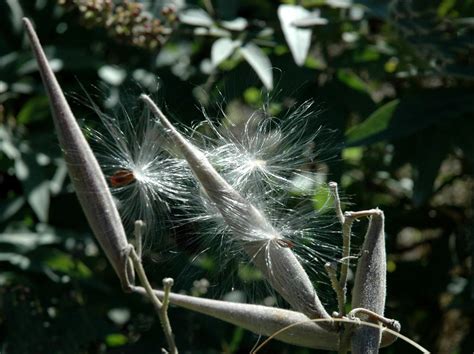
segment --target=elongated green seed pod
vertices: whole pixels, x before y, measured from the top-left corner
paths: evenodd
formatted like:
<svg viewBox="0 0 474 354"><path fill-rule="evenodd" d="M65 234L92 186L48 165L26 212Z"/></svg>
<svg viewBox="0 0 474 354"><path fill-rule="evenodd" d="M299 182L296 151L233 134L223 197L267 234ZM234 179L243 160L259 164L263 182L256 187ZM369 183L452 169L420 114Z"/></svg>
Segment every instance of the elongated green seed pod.
<svg viewBox="0 0 474 354"><path fill-rule="evenodd" d="M281 246L277 241L280 237L278 232L258 209L244 198L223 179L200 150L185 138L168 120L161 111L147 95L140 96L148 106L153 114L158 118L176 145L180 149L194 174L209 198L215 205L232 231L237 240L242 240L241 245L254 264L258 267L275 290L296 310L311 318L330 318L320 301L310 279L291 249ZM260 235L271 235L266 238L259 239ZM330 321L324 327L332 328ZM251 242L247 240L256 240Z"/></svg>
<svg viewBox="0 0 474 354"><path fill-rule="evenodd" d="M96 237L120 279L124 289L128 289L133 277L133 270L131 264L127 259L128 241L118 212L114 203L99 165L76 120L68 104L45 55L33 26L28 19L24 17L23 21L35 56L37 61L40 73L50 101L50 105L60 146L64 154L70 176L80 203L88 221Z"/></svg>
<svg viewBox="0 0 474 354"><path fill-rule="evenodd" d="M385 307L386 289L386 260L384 226L384 213L380 210L376 209L374 214L371 217L369 225L362 248L362 252L358 262L353 291L352 294L352 308L365 308L383 316ZM370 327L362 326L354 330L351 344L353 353L359 354L378 353L381 337L380 330Z"/></svg>

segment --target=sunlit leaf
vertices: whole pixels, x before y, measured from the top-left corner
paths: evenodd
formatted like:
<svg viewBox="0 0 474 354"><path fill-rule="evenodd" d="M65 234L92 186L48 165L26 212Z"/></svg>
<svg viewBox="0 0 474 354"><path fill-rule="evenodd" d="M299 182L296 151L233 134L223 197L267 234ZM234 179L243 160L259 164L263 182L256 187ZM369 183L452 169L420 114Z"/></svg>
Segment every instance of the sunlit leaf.
<svg viewBox="0 0 474 354"><path fill-rule="evenodd" d="M2 222L8 219L14 215L22 208L25 203L25 199L22 197L16 197L16 198L9 200L4 200L0 201L0 222Z"/></svg>
<svg viewBox="0 0 474 354"><path fill-rule="evenodd" d="M267 89L270 90L273 88L273 79L272 66L270 60L260 47L250 41L240 48L240 52L245 59L252 67L255 71Z"/></svg>
<svg viewBox="0 0 474 354"><path fill-rule="evenodd" d="M349 70L344 70L340 69L342 70L338 70L337 75L338 79L348 86L355 90L362 92L369 92L369 90L368 85L353 72Z"/></svg>
<svg viewBox="0 0 474 354"><path fill-rule="evenodd" d="M280 5L278 9L278 15L284 35L293 57L297 65L302 66L304 63L308 53L311 41L312 29L307 29L299 28L294 25L294 21L304 18L310 17L311 12L300 6L292 5Z"/></svg>
<svg viewBox="0 0 474 354"><path fill-rule="evenodd" d="M105 65L98 70L98 74L100 78L108 84L116 86L119 86L125 79L127 75L127 72L123 69L115 66Z"/></svg>
<svg viewBox="0 0 474 354"><path fill-rule="evenodd" d="M0 233L0 243L7 244L12 246L18 251L16 252L25 253L31 251L41 246L45 245L49 245L57 243L59 239L54 233L50 231L40 232L16 231Z"/></svg>
<svg viewBox="0 0 474 354"><path fill-rule="evenodd" d="M8 130L1 126L0 127L0 151L6 155L9 159L13 160L17 158L20 154L17 144L14 139L14 138Z"/></svg>
<svg viewBox="0 0 474 354"><path fill-rule="evenodd" d="M235 41L229 38L220 38L213 43L211 50L211 61L213 66L216 67L223 61L227 59L242 43L239 41Z"/></svg>
<svg viewBox="0 0 474 354"><path fill-rule="evenodd" d="M248 26L248 22L245 18L239 17L229 21L224 21L220 22L221 26L231 31L243 31Z"/></svg>
<svg viewBox="0 0 474 354"><path fill-rule="evenodd" d="M31 263L30 259L29 258L19 254L15 253L0 252L0 262L7 262L14 266L15 266L21 269L28 269Z"/></svg>
<svg viewBox="0 0 474 354"><path fill-rule="evenodd" d="M32 98L25 103L20 111L17 116L18 122L22 124L26 124L42 120L46 117L50 115L49 102L47 96L37 96Z"/></svg>
<svg viewBox="0 0 474 354"><path fill-rule="evenodd" d="M118 333L113 333L115 334L111 334L107 335L106 340L106 344L110 347L117 347L125 345L127 342L128 344L128 338L122 334Z"/></svg>
<svg viewBox="0 0 474 354"><path fill-rule="evenodd" d="M314 209L320 212L324 212L329 211L332 207L334 203L334 199L332 194L329 188L325 185L319 185L316 190L312 198L313 204Z"/></svg>
<svg viewBox="0 0 474 354"><path fill-rule="evenodd" d="M399 103L399 99L397 99L387 103L378 109L373 113L365 120L361 123L351 128L346 134L347 143L351 144L358 141L381 132L385 130L388 126L395 110Z"/></svg>
<svg viewBox="0 0 474 354"><path fill-rule="evenodd" d="M210 27L212 26L214 22L207 12L201 9L187 9L179 12L179 18L180 22L193 26Z"/></svg>
<svg viewBox="0 0 474 354"><path fill-rule="evenodd" d="M50 253L44 261L47 266L53 270L65 273L76 277L87 278L91 276L92 272L84 263L77 259L73 259L71 255L57 251Z"/></svg>
<svg viewBox="0 0 474 354"><path fill-rule="evenodd" d="M9 12L10 22L16 33L20 33L22 30L22 22L21 20L24 15L22 8L19 2L15 0L6 0L5 3L8 7Z"/></svg>

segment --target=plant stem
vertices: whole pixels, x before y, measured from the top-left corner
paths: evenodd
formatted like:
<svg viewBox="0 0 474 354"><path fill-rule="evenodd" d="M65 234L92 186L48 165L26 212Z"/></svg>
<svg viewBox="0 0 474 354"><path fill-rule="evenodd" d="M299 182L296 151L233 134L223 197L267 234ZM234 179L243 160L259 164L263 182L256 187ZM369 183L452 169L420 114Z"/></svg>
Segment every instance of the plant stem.
<svg viewBox="0 0 474 354"><path fill-rule="evenodd" d="M340 199L338 191L338 185L335 181L331 181L328 185L333 195L334 199L334 203L336 214L342 226L344 223L345 219L344 215L342 211Z"/></svg>
<svg viewBox="0 0 474 354"><path fill-rule="evenodd" d="M164 291L164 295L163 302L161 302L154 292L154 291L147 277L139 254L132 245L131 250L129 255L132 260L136 272L158 316L163 329L170 353L173 354L178 354L178 350L176 346L172 330L167 311L169 303L169 295L174 279L168 278L163 279ZM141 251L141 236L144 225L143 221L139 220L135 222L135 242L140 244L139 249Z"/></svg>
<svg viewBox="0 0 474 354"><path fill-rule="evenodd" d="M132 259L136 272L141 282L145 289L148 296L151 301L154 308L160 320L165 336L169 349L169 353L173 354L177 354L178 352L175 342L167 312L168 304L168 300L165 307L163 302L162 303L154 293L153 289L149 282L143 267L141 260L138 256L133 246L130 253L130 258ZM164 289L169 294L164 297L166 298L169 296L170 286Z"/></svg>
<svg viewBox="0 0 474 354"><path fill-rule="evenodd" d="M399 332L401 328L400 327L400 323L397 321L393 319L389 319L375 312L365 308L356 308L352 310L348 313L348 318L352 318L357 316L357 314L361 313L366 315L367 316L368 316L370 321L377 321L384 325L388 328L397 332Z"/></svg>
<svg viewBox="0 0 474 354"><path fill-rule="evenodd" d="M336 264L329 262L325 263L325 268L331 282L332 287L336 293L338 305L339 316L343 316L344 314L345 300L343 291L337 279L337 275L336 272L337 268Z"/></svg>
<svg viewBox="0 0 474 354"><path fill-rule="evenodd" d="M339 285L342 290L343 294L343 298L344 304L346 299L347 285L347 278L350 259L351 237L351 232L352 224L354 220L350 215L350 213L344 213L344 221L342 225L343 243L343 252L341 262L341 268L339 281ZM341 315L345 315L342 312Z"/></svg>

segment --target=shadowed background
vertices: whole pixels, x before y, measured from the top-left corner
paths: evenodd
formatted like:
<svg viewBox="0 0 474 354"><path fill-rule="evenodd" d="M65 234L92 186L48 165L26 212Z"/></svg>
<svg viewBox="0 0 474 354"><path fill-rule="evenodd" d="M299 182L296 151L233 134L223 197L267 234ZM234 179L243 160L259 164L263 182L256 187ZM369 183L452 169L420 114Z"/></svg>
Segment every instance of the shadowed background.
<svg viewBox="0 0 474 354"><path fill-rule="evenodd" d="M279 1L191 1L163 7L163 1L122 2L83 0L8 0L0 3L0 342L4 353L153 353L164 345L161 329L148 304L138 296L123 294L116 276L92 236L72 190L53 129L48 102L21 25L21 17L30 16L77 118L85 125L97 126L97 116L81 102L85 88L102 108L111 110L134 101L140 92L150 93L166 104L173 116L186 125L203 119L199 107L205 107L211 117L218 116L221 108L233 122L245 121L251 112L266 103L271 114L283 117L289 108L312 98L319 112L317 123L334 130L328 142L333 159L314 162L342 186L347 209L381 208L386 214L388 289L386 315L402 322L402 332L435 353L470 353L474 347L472 329L474 287L472 275L473 228L472 224L474 132L473 1L361 1L309 0L299 2L307 11L320 10L319 16L314 15L311 35L298 40L286 33L278 16ZM149 250L144 262L158 287L163 277L190 273L173 289L200 296L226 296L220 285L220 263L211 258L190 266L198 251L187 240L195 231L191 226L170 230L162 229L157 237L170 237L182 252L168 263L168 256ZM172 307L170 316L180 351L248 353L258 338L253 334L191 312ZM244 282L265 296L261 278L246 268L235 272L236 282ZM307 353L311 351L274 342L266 347L267 353ZM382 352L392 353L416 351L399 341ZM321 209L321 193L314 191L312 207ZM366 223L354 227L360 244ZM239 300L244 294L231 292Z"/></svg>

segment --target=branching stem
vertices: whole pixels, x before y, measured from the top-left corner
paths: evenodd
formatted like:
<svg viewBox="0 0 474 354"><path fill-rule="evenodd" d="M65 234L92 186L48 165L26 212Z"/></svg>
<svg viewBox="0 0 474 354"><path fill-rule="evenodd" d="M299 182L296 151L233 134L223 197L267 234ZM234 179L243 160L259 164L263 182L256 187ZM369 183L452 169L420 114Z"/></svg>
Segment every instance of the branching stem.
<svg viewBox="0 0 474 354"><path fill-rule="evenodd" d="M148 296L158 316L163 329L170 353L173 354L178 354L178 353L167 311L169 303L169 294L174 281L170 278L165 278L163 281L165 295L164 293L163 302L157 297L147 277L142 264L141 258L133 245L130 245L131 247L129 255L133 263L136 272L141 283L145 289ZM143 221L137 221L135 224L135 241L141 241L141 236L144 225Z"/></svg>

